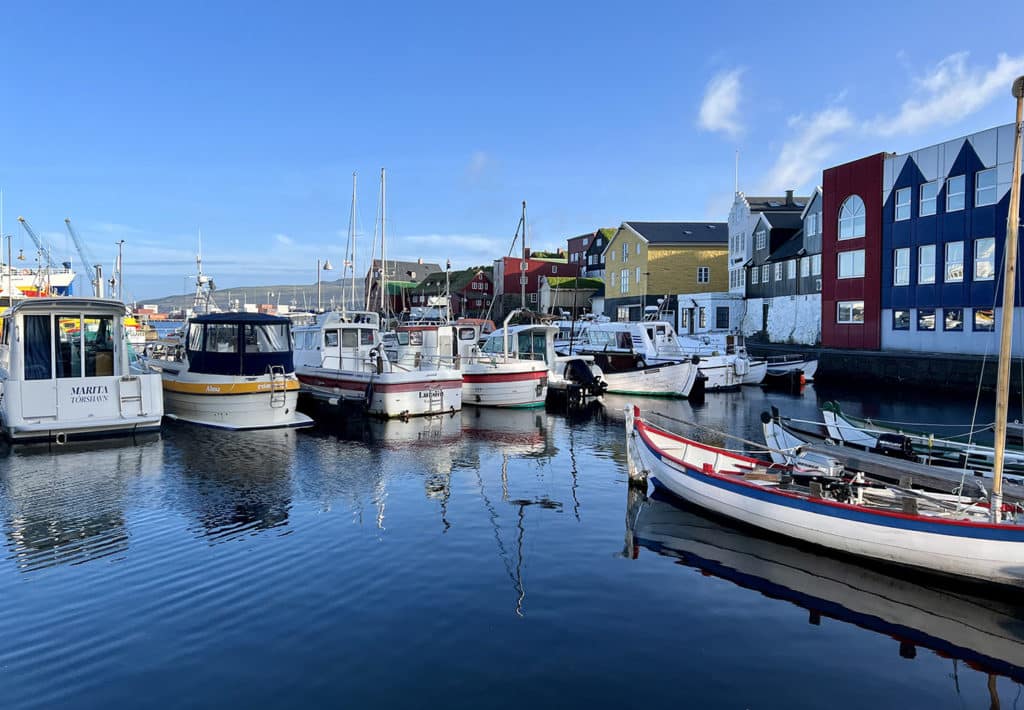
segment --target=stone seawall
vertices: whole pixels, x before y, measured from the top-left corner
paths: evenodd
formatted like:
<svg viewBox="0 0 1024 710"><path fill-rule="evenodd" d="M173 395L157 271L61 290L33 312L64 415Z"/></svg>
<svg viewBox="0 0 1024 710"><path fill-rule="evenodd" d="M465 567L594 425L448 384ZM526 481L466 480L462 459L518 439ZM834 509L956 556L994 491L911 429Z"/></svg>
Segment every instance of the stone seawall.
<svg viewBox="0 0 1024 710"><path fill-rule="evenodd" d="M838 385L854 384L870 386L936 390L975 393L980 379L983 392L993 392L996 386L997 366L995 359L969 355L956 355L909 352L889 352L837 349L756 343L748 341L747 348L754 356L767 356L791 353L800 353L819 358L819 363L815 381L823 384ZM1024 387L1024 360L1014 360L1011 367L1011 391L1019 397Z"/></svg>

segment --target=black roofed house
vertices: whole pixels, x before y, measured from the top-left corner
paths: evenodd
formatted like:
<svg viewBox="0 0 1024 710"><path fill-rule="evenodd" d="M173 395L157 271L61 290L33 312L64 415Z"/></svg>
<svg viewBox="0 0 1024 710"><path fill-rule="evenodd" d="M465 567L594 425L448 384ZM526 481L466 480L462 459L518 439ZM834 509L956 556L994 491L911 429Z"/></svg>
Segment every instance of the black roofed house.
<svg viewBox="0 0 1024 710"><path fill-rule="evenodd" d="M763 333L771 342L790 342L813 344L820 340L821 242L821 191L819 187L809 198L804 198L804 207L798 214L791 211L762 212L757 215L751 227L750 259L745 263L747 310L743 325L744 334Z"/></svg>
<svg viewBox="0 0 1024 710"><path fill-rule="evenodd" d="M411 291L427 277L437 273L443 273L442 267L435 263L425 263L421 258L416 261L386 260L386 274L382 272L380 259L374 259L366 275L364 284L371 310L380 310L380 286L382 276L387 276L389 301L388 309L390 313L401 313L409 308Z"/></svg>
<svg viewBox="0 0 1024 710"><path fill-rule="evenodd" d="M743 295L746 287L745 280L747 262L753 257L753 229L761 214L777 215L782 214L802 215L811 197L794 196L792 190L787 190L785 196L748 196L741 192L736 192L730 213L728 226L729 232L729 290L733 293Z"/></svg>

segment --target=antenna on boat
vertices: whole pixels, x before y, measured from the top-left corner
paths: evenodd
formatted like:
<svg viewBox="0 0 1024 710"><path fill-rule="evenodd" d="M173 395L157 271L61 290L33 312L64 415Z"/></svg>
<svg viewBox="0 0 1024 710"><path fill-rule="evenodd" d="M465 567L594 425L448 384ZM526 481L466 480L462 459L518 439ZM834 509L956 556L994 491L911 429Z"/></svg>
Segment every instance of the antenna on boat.
<svg viewBox="0 0 1024 710"><path fill-rule="evenodd" d="M355 288L356 270L356 216L357 194L357 174L353 170L352 177L352 191L349 226L348 247L345 266L350 270L351 286L351 299L353 308L357 309ZM347 306L343 297L343 312Z"/></svg>
<svg viewBox="0 0 1024 710"><path fill-rule="evenodd" d="M1024 74L1015 80L1012 86L1012 94L1016 100L1015 138L1006 233L1006 251L1004 269L1002 316L998 367L993 470L993 487L990 505L992 521L999 522L1001 517L1002 497L1002 477L1004 465L1010 382L1010 372L1016 279L1016 265L1020 226L1020 193L1022 150L1022 132L1024 128Z"/></svg>
<svg viewBox="0 0 1024 710"><path fill-rule="evenodd" d="M387 300L387 275L386 252L386 173L384 168L381 168L380 182L381 224L381 313L386 322L388 317Z"/></svg>

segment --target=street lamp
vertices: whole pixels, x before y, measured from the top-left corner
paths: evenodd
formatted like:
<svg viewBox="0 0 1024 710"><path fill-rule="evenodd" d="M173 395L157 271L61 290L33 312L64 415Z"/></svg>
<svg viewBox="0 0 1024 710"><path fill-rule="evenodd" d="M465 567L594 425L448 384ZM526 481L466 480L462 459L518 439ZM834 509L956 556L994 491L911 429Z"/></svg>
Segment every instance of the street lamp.
<svg viewBox="0 0 1024 710"><path fill-rule="evenodd" d="M321 277L322 271L328 271L333 270L333 267L328 259L321 262L321 258L317 258L317 311L322 312L322 294Z"/></svg>

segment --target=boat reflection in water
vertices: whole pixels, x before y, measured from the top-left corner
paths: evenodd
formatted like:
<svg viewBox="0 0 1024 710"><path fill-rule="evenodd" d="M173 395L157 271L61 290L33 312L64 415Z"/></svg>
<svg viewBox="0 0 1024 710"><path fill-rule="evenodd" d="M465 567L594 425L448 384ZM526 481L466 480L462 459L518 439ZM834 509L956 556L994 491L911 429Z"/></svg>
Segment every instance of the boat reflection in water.
<svg viewBox="0 0 1024 710"><path fill-rule="evenodd" d="M510 408L502 409L475 407L462 410L461 433L469 439L485 442L499 450L506 456L527 457L549 454L548 447L549 443L548 416L544 409L528 408Z"/></svg>
<svg viewBox="0 0 1024 710"><path fill-rule="evenodd" d="M165 426L165 435L180 459L172 462L179 472L175 479L166 484L182 487L171 496L198 524L197 532L213 542L229 540L248 534L287 525L292 501L291 475L294 464L297 432L292 429L278 429L235 431L196 427L169 421Z"/></svg>
<svg viewBox="0 0 1024 710"><path fill-rule="evenodd" d="M0 499L9 557L22 573L62 564L77 564L124 553L129 545L125 509L135 487L147 478L160 476L163 466L163 448L157 433L137 445L126 445L125 441L113 440L69 445L53 456L46 447L19 450L17 471L0 457Z"/></svg>
<svg viewBox="0 0 1024 710"><path fill-rule="evenodd" d="M755 535L677 505L656 494L649 498L632 486L627 511L627 554L636 557L641 547L679 559L681 563L775 599L786 601L808 610L813 625L824 616L892 637L898 642L899 655L914 659L918 645L943 657L959 660L982 672L1024 682L1024 608L1005 601L981 598L928 583L919 583L841 559L820 555L799 547ZM989 690L994 693L994 679L990 677Z"/></svg>

